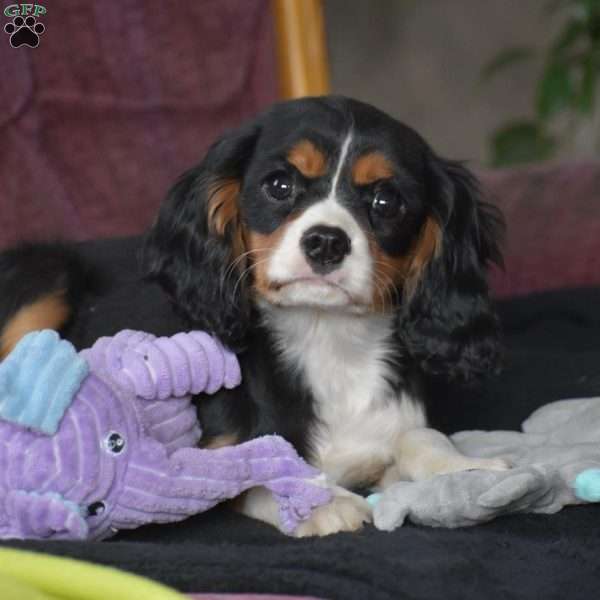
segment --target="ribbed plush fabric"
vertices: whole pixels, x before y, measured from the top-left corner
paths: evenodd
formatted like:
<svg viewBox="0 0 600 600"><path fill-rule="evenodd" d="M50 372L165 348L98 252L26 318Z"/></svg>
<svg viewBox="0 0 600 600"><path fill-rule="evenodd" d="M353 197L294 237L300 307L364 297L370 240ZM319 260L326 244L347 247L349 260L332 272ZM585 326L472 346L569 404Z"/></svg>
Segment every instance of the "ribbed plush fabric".
<svg viewBox="0 0 600 600"><path fill-rule="evenodd" d="M270 435L236 446L212 450L194 448L202 436L190 395L238 385L241 377L237 358L204 332L179 333L167 339L135 331L124 331L111 338L101 338L92 348L77 355L72 346L50 331L28 334L0 367L0 380L6 383L0 407L9 406L0 423L0 538L102 539L121 529L130 529L145 524L178 521L203 511L256 485L270 488L279 504L282 528L290 533L309 516L313 508L329 502L331 492L306 480L317 478L318 472L304 462L284 439ZM56 403L46 403L36 387L36 378L70 384L50 386L49 391L71 389L75 396L61 416L54 436L39 431L48 410L56 417ZM73 385L70 366L81 376L83 364L91 370L76 389ZM13 395L30 407L15 414ZM44 365L57 367L53 380Z"/></svg>
<svg viewBox="0 0 600 600"><path fill-rule="evenodd" d="M504 247L505 269L493 271L490 284L496 295L504 298L528 293L572 287L600 285L600 163L596 161L533 165L521 168L488 171L481 174L487 198L499 206L507 221L507 235Z"/></svg>

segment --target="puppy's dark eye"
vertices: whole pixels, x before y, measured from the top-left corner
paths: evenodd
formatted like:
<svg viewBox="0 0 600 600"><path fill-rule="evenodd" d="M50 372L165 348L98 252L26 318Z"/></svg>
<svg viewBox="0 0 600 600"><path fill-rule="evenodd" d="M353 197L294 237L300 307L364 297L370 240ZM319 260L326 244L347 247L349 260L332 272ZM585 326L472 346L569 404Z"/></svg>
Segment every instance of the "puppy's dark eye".
<svg viewBox="0 0 600 600"><path fill-rule="evenodd" d="M407 209L406 205L402 198L392 189L386 188L382 188L377 190L372 200L370 210L373 217L380 219L392 219L403 216Z"/></svg>
<svg viewBox="0 0 600 600"><path fill-rule="evenodd" d="M281 201L288 199L291 195L293 191L293 181L291 176L284 171L280 171L273 174L266 178L263 185L266 192L270 197L276 200Z"/></svg>

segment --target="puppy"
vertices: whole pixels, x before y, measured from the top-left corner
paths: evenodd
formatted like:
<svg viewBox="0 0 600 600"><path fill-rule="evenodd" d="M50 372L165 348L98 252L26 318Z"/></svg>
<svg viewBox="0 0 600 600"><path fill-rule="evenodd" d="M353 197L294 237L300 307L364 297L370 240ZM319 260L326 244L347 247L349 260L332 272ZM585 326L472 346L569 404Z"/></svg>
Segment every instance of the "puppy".
<svg viewBox="0 0 600 600"><path fill-rule="evenodd" d="M146 252L150 276L160 282L191 325L212 331L241 355L243 387L199 400L198 409L208 445L218 445L275 432L284 436L336 486L336 501L298 533L323 534L359 526L369 513L362 499L345 491L350 488L380 488L402 478L421 479L440 473L477 468L506 469L500 460L473 460L460 455L444 435L428 428L421 390L424 378L438 376L468 381L497 368L499 360L498 320L490 304L485 274L489 262L500 262L501 217L494 208L482 202L476 180L461 164L439 158L417 133L369 105L342 97L307 98L279 104L238 130L228 133L211 147L202 163L184 174L172 190L147 238ZM265 491L247 493L241 510L277 526L277 514Z"/></svg>
<svg viewBox="0 0 600 600"><path fill-rule="evenodd" d="M206 447L218 447L270 433L281 434L327 477L319 482L332 488L335 499L301 526L297 535L321 535L358 528L369 519L369 507L362 497L348 490L356 488L380 489L403 478L416 480L457 470L508 468L501 460L477 460L461 456L445 436L427 426L424 392L428 378L470 381L497 369L500 357L498 321L489 300L485 272L491 262L499 263L502 220L497 210L482 201L475 178L461 164L439 158L417 133L371 106L345 97L305 98L279 104L214 143L200 164L185 173L172 189L145 241L145 260L150 278L160 283L191 327L209 330L239 354L243 375L242 387L196 399ZM277 507L265 489L248 492L238 504L242 513L279 526ZM15 315L32 308L31 303L14 311L4 331L14 331ZM46 289L42 304L69 288L63 284L62 290Z"/></svg>

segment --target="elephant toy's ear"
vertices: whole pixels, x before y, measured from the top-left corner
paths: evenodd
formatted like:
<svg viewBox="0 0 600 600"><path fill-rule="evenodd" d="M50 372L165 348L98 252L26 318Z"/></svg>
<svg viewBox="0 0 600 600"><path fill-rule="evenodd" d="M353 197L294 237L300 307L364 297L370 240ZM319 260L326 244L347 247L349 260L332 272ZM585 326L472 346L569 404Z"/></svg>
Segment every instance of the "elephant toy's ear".
<svg viewBox="0 0 600 600"><path fill-rule="evenodd" d="M88 365L69 342L60 339L57 333L51 330L45 330L30 333L21 339L15 348L0 365L0 419L52 436L57 432L63 417L89 371Z"/></svg>

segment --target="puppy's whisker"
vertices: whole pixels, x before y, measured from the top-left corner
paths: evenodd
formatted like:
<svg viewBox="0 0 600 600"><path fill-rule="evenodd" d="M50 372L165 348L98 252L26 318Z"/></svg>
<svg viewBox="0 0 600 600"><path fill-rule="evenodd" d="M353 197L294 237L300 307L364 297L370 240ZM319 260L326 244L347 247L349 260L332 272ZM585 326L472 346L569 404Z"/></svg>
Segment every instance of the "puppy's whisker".
<svg viewBox="0 0 600 600"><path fill-rule="evenodd" d="M386 287L393 293L396 298L396 302L400 300L400 294L397 288L397 284L392 277L388 273L381 271L377 271L380 277L385 277L387 281L388 285ZM384 266L387 270L391 270L398 275L400 279L404 279L406 275L405 271L387 262L375 259L373 260L374 264Z"/></svg>
<svg viewBox="0 0 600 600"><path fill-rule="evenodd" d="M385 313L385 304L384 287L382 283L381 279L377 273L378 272L373 272L373 284L375 288L375 291L381 301L383 310Z"/></svg>
<svg viewBox="0 0 600 600"><path fill-rule="evenodd" d="M400 299L400 294L398 290L397 284L391 276L385 273L380 273L380 275L386 278L388 284L386 288L389 294L392 305L394 302L394 296L397 303ZM399 275L401 273L398 269Z"/></svg>
<svg viewBox="0 0 600 600"><path fill-rule="evenodd" d="M258 249L253 249L245 252L241 254L230 264L225 272L225 277L228 277L237 267L244 259L252 255L257 254L260 252L265 252L269 250L268 248L256 248Z"/></svg>
<svg viewBox="0 0 600 600"><path fill-rule="evenodd" d="M382 303L382 308L383 312L387 312L386 301L389 301L390 311L393 304L393 299L390 292L389 287L384 280L378 279L377 282L377 287L379 291Z"/></svg>
<svg viewBox="0 0 600 600"><path fill-rule="evenodd" d="M266 258L255 262L245 269L242 272L238 278L234 287L233 292L234 298L238 288L241 284L244 278L251 273L253 269L266 262L270 259Z"/></svg>
<svg viewBox="0 0 600 600"><path fill-rule="evenodd" d="M390 310L394 305L394 299L397 303L400 297L393 279L388 275L386 273L374 271L373 273L374 277L374 283L377 290L380 295L382 303L382 309L385 313L386 307L386 299L389 299ZM383 296L385 291L385 297Z"/></svg>
<svg viewBox="0 0 600 600"><path fill-rule="evenodd" d="M374 264L383 266L388 270L390 270L397 274L401 276L405 276L405 270L401 270L401 269L388 262L376 259L373 260Z"/></svg>
<svg viewBox="0 0 600 600"><path fill-rule="evenodd" d="M385 307L385 296L382 290L382 286L380 284L378 279L374 279L374 285L376 293L379 298L381 302L382 307L382 311L385 313L386 312Z"/></svg>

